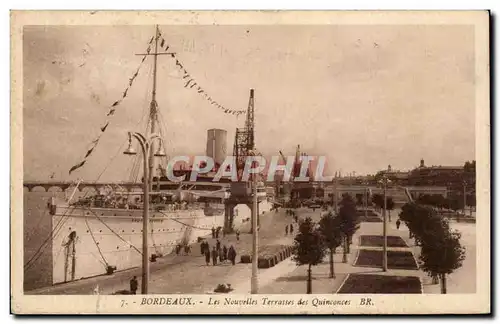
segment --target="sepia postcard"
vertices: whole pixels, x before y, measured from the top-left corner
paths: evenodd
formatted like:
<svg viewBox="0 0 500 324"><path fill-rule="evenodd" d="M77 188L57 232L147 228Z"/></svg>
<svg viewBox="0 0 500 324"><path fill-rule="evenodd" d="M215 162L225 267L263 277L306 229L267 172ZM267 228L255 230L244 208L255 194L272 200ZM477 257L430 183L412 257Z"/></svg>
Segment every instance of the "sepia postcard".
<svg viewBox="0 0 500 324"><path fill-rule="evenodd" d="M490 232L490 136L489 11L24 11L11 11L11 313L18 314L484 314L491 313Z"/></svg>

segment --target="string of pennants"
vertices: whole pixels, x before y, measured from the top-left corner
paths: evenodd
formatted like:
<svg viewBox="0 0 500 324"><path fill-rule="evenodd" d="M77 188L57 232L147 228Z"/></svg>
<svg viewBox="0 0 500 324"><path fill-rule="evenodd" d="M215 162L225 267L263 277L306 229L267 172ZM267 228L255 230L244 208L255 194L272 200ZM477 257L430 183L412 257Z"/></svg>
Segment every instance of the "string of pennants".
<svg viewBox="0 0 500 324"><path fill-rule="evenodd" d="M107 119L103 126L101 126L99 135L90 143L89 148L86 153L82 161L75 165L69 170L69 174L78 169L82 167L86 162L88 158L93 152L97 146L102 136L108 127L110 122L109 120L114 114L117 108L127 96L129 90L132 86L139 73L140 70L147 56L151 51L154 38L153 36L148 42L148 46L146 51L146 55L143 56L139 65L135 72L129 80L128 84L122 94L122 96L111 105L107 114Z"/></svg>
<svg viewBox="0 0 500 324"><path fill-rule="evenodd" d="M142 58L140 63L137 69L130 79L121 97L112 104L109 108L109 110L106 116L108 118L104 124L100 129L100 134L90 143L89 148L82 161L70 168L69 174L78 169L83 167L89 157L93 153L99 142L101 137L108 127L110 122L108 121L115 113L117 108L127 96L128 92L136 79L143 64L152 49L152 45L155 37L154 36L149 40L146 54ZM212 105L219 109L226 114L229 114L237 116L246 113L246 110L237 110L227 109L212 98L195 80L180 61L174 53L170 53L170 56L175 60L176 66L183 74L184 88L193 89ZM160 48L167 52L170 47L159 32Z"/></svg>
<svg viewBox="0 0 500 324"><path fill-rule="evenodd" d="M191 89L195 91L213 106L219 109L226 114L229 114L238 116L242 114L246 113L246 110L234 110L226 108L213 99L196 81L192 75L187 71L183 63L181 63L179 59L174 52L169 55L175 60L176 67L183 73L182 79L184 83L184 88ZM167 45L165 40L162 36L160 39L160 46L166 53L171 46Z"/></svg>

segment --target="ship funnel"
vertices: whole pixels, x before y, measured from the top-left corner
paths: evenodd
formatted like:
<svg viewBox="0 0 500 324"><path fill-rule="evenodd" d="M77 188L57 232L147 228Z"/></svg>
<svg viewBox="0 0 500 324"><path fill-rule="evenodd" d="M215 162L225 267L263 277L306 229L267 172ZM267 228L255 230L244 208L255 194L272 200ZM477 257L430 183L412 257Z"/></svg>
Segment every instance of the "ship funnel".
<svg viewBox="0 0 500 324"><path fill-rule="evenodd" d="M226 157L227 153L227 131L222 129L211 129L207 131L207 138L206 155L212 158L215 164L222 165Z"/></svg>

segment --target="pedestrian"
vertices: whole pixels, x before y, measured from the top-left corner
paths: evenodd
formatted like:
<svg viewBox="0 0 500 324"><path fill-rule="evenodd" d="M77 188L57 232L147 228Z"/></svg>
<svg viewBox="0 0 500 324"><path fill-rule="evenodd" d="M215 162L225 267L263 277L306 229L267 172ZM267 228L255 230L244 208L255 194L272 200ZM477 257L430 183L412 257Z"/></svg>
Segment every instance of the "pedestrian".
<svg viewBox="0 0 500 324"><path fill-rule="evenodd" d="M235 265L236 253L236 252L233 246L231 245L228 251L228 257L232 264L233 265Z"/></svg>
<svg viewBox="0 0 500 324"><path fill-rule="evenodd" d="M190 248L188 244L187 243L184 247L184 251L186 255L189 255L190 253Z"/></svg>
<svg viewBox="0 0 500 324"><path fill-rule="evenodd" d="M208 245L207 243L207 247L204 252L206 264L208 267L210 263L210 250L208 246Z"/></svg>
<svg viewBox="0 0 500 324"><path fill-rule="evenodd" d="M200 249L201 255L204 255L205 249L205 243L207 242L203 241L202 241L200 245Z"/></svg>
<svg viewBox="0 0 500 324"><path fill-rule="evenodd" d="M217 240L219 238L220 228L219 226L216 230L215 238L216 236Z"/></svg>
<svg viewBox="0 0 500 324"><path fill-rule="evenodd" d="M223 261L227 260L228 256L228 250L226 246L224 244L223 249Z"/></svg>
<svg viewBox="0 0 500 324"><path fill-rule="evenodd" d="M218 253L215 247L213 247L212 254L213 267L214 266L218 265L217 264L217 261Z"/></svg>
<svg viewBox="0 0 500 324"><path fill-rule="evenodd" d="M221 248L221 244L219 240L217 240L216 245L217 252L218 250L219 252Z"/></svg>
<svg viewBox="0 0 500 324"><path fill-rule="evenodd" d="M238 242L240 238L240 233L238 229L236 232L236 238Z"/></svg>
<svg viewBox="0 0 500 324"><path fill-rule="evenodd" d="M293 226L294 225L290 224L290 234L294 233L293 232Z"/></svg>
<svg viewBox="0 0 500 324"><path fill-rule="evenodd" d="M285 228L285 234L287 237L288 233L288 225L286 225Z"/></svg>
<svg viewBox="0 0 500 324"><path fill-rule="evenodd" d="M215 238L215 229L213 226L211 230L212 234L212 238Z"/></svg>
<svg viewBox="0 0 500 324"><path fill-rule="evenodd" d="M181 250L181 246L179 243L176 247L176 255L180 255L179 254Z"/></svg>
<svg viewBox="0 0 500 324"><path fill-rule="evenodd" d="M130 288L131 294L136 295L136 292L138 288L138 283L137 278L138 277L134 276L133 277L130 281Z"/></svg>
<svg viewBox="0 0 500 324"><path fill-rule="evenodd" d="M396 226L398 230L399 230L401 223L400 219L399 218L396 222Z"/></svg>

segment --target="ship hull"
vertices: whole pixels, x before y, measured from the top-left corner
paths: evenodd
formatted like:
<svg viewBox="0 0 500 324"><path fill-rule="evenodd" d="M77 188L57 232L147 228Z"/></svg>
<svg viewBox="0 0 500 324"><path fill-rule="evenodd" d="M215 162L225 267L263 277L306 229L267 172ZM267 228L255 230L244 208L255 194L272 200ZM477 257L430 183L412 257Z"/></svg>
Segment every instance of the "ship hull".
<svg viewBox="0 0 500 324"><path fill-rule="evenodd" d="M94 276L106 274L109 267L116 267L115 272L141 266L142 262L143 223L142 210L106 208L94 208L57 205L52 217L52 283L56 284ZM212 212L207 215L202 209L172 211L150 212L148 243L149 249L149 255L163 256L172 253L178 244L191 244L197 242L200 237L210 236L212 228L224 227L224 212ZM234 209L234 217L233 223L236 229L251 218L251 212L249 206L237 205ZM259 205L259 213L264 213L270 210L271 204L263 200Z"/></svg>
<svg viewBox="0 0 500 324"><path fill-rule="evenodd" d="M118 271L140 266L142 259L142 210L128 210L97 208L69 207L57 207L56 212L52 217L53 242L52 246L53 264L53 284L104 274L108 271L108 267L115 267ZM150 212L150 220L148 240L149 254L166 255L172 252L178 244L190 244L196 242L199 237L210 235L212 227L216 228L224 225L224 213L206 217L202 209L196 210L182 210L171 212Z"/></svg>

